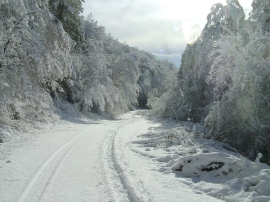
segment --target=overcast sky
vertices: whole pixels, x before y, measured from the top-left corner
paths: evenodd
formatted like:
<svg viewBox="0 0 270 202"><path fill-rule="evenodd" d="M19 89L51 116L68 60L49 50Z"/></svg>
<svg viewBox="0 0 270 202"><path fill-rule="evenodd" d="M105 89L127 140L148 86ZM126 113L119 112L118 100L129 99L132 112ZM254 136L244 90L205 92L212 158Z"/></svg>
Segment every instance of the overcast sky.
<svg viewBox="0 0 270 202"><path fill-rule="evenodd" d="M94 20L98 21L98 24L105 27L107 33L111 33L112 36L121 42L125 42L131 46L148 51L154 54L159 58L165 59L166 58L174 63L178 67L180 66L181 56L190 37L192 27L197 23L202 29L205 24L207 15L209 12L212 5L219 2L225 4L227 0L85 0L84 7L84 15L86 16L91 13L92 13ZM251 9L252 0L239 0L240 3L248 13Z"/></svg>

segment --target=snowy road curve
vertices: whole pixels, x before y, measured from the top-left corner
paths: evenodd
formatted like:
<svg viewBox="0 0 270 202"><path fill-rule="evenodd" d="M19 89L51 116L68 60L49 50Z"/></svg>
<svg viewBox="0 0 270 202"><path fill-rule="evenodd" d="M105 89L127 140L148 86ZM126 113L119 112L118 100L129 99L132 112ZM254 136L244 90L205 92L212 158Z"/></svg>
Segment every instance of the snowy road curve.
<svg viewBox="0 0 270 202"><path fill-rule="evenodd" d="M157 162L150 158L140 155L131 145L131 141L136 139L137 136L147 132L149 127L155 127L157 125L136 114L136 112L131 112L122 116L121 119L112 121L102 121L97 123L89 122L68 122L65 124L60 124L44 130L29 141L19 146L15 145L7 157L0 161L0 201L104 201L217 201L217 199L202 194L195 193L190 190L178 179L173 176L163 174L158 171Z"/></svg>

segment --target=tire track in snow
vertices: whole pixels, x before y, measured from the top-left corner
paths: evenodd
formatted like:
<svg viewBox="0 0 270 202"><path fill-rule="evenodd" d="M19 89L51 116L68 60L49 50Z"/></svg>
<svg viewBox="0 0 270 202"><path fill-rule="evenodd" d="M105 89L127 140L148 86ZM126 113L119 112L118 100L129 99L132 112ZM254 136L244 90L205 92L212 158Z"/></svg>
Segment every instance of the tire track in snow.
<svg viewBox="0 0 270 202"><path fill-rule="evenodd" d="M105 175L105 178L108 183L108 186L110 191L109 195L113 200L111 201L128 201L131 199L130 198L126 189L125 189L121 180L119 177L119 170L116 168L112 153L112 144L114 137L115 131L117 131L119 127L119 125L116 129L109 131L108 135L104 138L103 143L101 146L100 152L103 166L103 171Z"/></svg>
<svg viewBox="0 0 270 202"><path fill-rule="evenodd" d="M119 168L123 171L120 176L121 177L123 178L123 182L125 187L130 195L132 200L130 201L153 201L153 197L151 195L148 191L144 186L142 181L140 179L136 174L135 169L134 171L130 165L129 165L126 153L124 149L130 150L129 149L125 143L124 145L124 141L123 141L121 132L117 132L114 137L113 152L114 157L115 161ZM136 119L133 113L131 120L127 123L122 125L122 126L132 124L134 124Z"/></svg>
<svg viewBox="0 0 270 202"><path fill-rule="evenodd" d="M125 193L127 199L123 199L123 201L129 200L130 201L153 201L151 196L149 192L145 189L141 181L136 178L136 174L134 172L127 163L124 153L121 149L120 143L121 139L117 140L118 138L119 130L125 125L130 124L134 122L134 114L131 120L126 121L118 126L116 129L110 132L110 136L105 142L105 146L107 157L104 158L105 162L110 162L109 168L116 170L116 174L114 174L108 169L109 173L107 173L109 181L110 181L111 187L115 200L119 200L118 195ZM119 189L115 189L116 182L112 182L111 178L118 178L122 186L120 187L124 190ZM116 185L119 186L119 181Z"/></svg>
<svg viewBox="0 0 270 202"><path fill-rule="evenodd" d="M55 171L56 171L60 161L62 161L70 149L72 149L76 144L78 142L90 131L94 128L98 127L99 126L95 126L81 133L75 137L73 138L63 145L57 150L52 154L47 159L40 167L32 179L28 184L24 190L24 191L18 201L19 202L24 202L30 194L32 190L33 190L35 185L37 185L36 187L40 190L38 190L39 193L35 192L34 194L36 199L40 200L45 189L52 177ZM38 185L36 183L40 182ZM30 200L33 201L33 199Z"/></svg>

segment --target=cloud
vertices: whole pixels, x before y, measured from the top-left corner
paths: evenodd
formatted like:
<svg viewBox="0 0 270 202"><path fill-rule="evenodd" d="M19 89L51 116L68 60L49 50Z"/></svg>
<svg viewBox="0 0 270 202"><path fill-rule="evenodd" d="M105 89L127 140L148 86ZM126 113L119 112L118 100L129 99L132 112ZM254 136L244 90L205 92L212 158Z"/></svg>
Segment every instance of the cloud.
<svg viewBox="0 0 270 202"><path fill-rule="evenodd" d="M221 2L225 4L227 0L207 0L203 1L193 0L140 0L93 0L85 2L84 6L84 15L92 13L94 19L98 21L98 23L106 28L106 32L111 34L114 38L116 38L121 42L125 42L131 46L148 51L152 53L170 55L174 55L173 57L182 53L185 48L191 34L190 29L197 23L202 29L206 22L206 17L209 12L211 7L214 3ZM252 0L238 0L243 4L250 7Z"/></svg>

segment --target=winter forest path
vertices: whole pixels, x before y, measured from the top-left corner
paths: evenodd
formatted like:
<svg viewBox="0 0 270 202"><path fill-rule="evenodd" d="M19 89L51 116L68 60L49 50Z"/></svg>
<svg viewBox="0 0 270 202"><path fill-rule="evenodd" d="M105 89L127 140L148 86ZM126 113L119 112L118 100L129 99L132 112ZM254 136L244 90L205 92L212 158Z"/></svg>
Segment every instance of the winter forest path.
<svg viewBox="0 0 270 202"><path fill-rule="evenodd" d="M131 144L131 141L136 139L137 135L147 133L149 127L155 127L159 125L149 121L134 112L131 112L122 116L121 119L112 121L103 121L93 124L93 122L60 124L45 130L38 135L26 144L12 149L7 162L7 159L0 161L0 201L103 201L165 201L169 198L172 201L217 201L217 199L201 194L196 194L180 181L176 178L171 182L172 176L168 176L158 171L157 162L150 158L139 155Z"/></svg>

